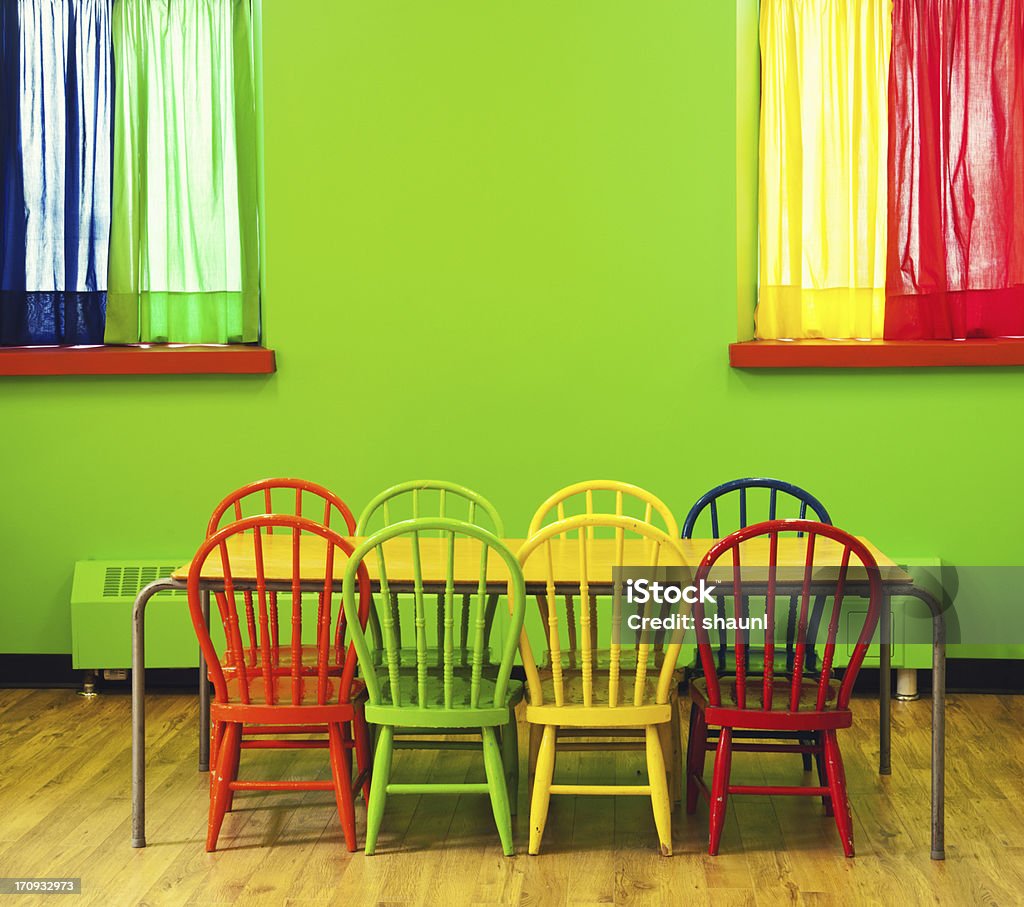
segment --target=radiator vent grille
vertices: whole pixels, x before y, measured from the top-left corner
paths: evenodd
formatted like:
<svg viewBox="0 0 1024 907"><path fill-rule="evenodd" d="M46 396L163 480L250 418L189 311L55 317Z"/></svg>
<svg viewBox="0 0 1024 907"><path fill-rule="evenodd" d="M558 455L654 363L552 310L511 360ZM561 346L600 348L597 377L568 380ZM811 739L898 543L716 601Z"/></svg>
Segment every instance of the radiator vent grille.
<svg viewBox="0 0 1024 907"><path fill-rule="evenodd" d="M170 576L177 567L173 566L144 565L127 565L123 566L107 566L105 570L102 597L135 597L140 590L153 581ZM177 590L173 592L166 592L161 594L185 595L184 590Z"/></svg>

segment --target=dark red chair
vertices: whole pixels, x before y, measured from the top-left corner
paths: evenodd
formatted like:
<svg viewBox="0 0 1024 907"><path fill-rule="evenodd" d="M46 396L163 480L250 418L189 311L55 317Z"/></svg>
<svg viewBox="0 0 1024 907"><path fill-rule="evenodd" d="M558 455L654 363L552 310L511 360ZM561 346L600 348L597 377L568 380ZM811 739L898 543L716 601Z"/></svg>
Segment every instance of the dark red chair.
<svg viewBox="0 0 1024 907"><path fill-rule="evenodd" d="M370 746L364 714L365 687L355 676L357 661L353 646L346 642L346 625L340 586L334 589L334 574L353 550L349 542L321 523L290 515L262 515L234 521L204 540L190 566L187 588L190 613L215 691L211 709L213 738L207 851L214 851L224 817L236 790L334 790L348 850L357 849L353 792L370 786ZM332 781L238 781L238 772L242 748L329 748ZM219 577L211 582L225 635L225 651L217 652L203 613L201 576ZM302 645L302 591L317 595L316 645ZM365 628L371 601L370 581L364 567L358 572L358 617ZM264 552L274 529L275 558L269 569ZM321 732L327 739L301 740L278 738ZM359 775L352 781L351 751L355 750ZM278 599L287 602L287 614L278 620ZM281 538L282 531L290 533L290 542Z"/></svg>
<svg viewBox="0 0 1024 907"><path fill-rule="evenodd" d="M744 619L751 600L762 597L765 603L764 641L752 641L751 630L719 630L704 627L704 604L694 605L693 616L704 675L690 684L692 708L687 753L687 812L695 812L698 793L703 793L710 806L709 854L718 854L729 794L752 794L822 796L827 812L834 815L846 856L854 855L852 822L837 731L853 723L849 705L854 682L878 622L883 592L878 566L868 549L854 537L834 526L807 520L771 520L738 530L712 547L700 564L694 583L705 581L733 600L734 621ZM820 786L730 785L731 760L734 751L813 753L817 763ZM833 679L833 662L845 597L867 597L863 623L841 681ZM776 597L788 600L794 592L799 598L793 666L781 676L775 673ZM820 664L813 672L806 669L809 660L808 623L815 596L829 595L822 619L827 622ZM733 731L798 733L813 743L733 742ZM797 566L779 564L779 536L802 533L798 540L802 556ZM718 676L717 658L723 640L734 651L735 676ZM766 653L760 673L748 674L746 649L755 644ZM702 779L706 751L716 750L711 789ZM708 726L720 728L717 744L708 744Z"/></svg>

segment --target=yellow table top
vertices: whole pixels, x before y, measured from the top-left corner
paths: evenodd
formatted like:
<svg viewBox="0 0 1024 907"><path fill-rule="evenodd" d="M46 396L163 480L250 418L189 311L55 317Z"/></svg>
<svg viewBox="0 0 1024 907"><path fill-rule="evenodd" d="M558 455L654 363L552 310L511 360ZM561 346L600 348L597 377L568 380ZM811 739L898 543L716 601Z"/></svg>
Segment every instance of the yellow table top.
<svg viewBox="0 0 1024 907"><path fill-rule="evenodd" d="M652 542L645 539L626 539L620 563L615 539L593 539L588 542L588 582L592 585L611 585L613 567L645 568L651 564ZM268 582L286 582L292 579L292 537L288 533L263 536L264 572ZM411 539L402 536L383 543L388 581L395 586L414 582ZM442 584L447 574L448 544L447 539L420 537L420 555L424 585ZM551 542L553 574L558 583L573 584L581 577L578 539L558 539ZM456 539L453 576L456 584L476 584L479 575L480 543L470 538ZM324 542L319 536L307 535L300 538L300 576L305 584L324 580ZM779 579L798 580L803 574L806 539L780 537L778 553ZM235 581L255 580L252 534L230 538L227 546ZM659 566L686 566L694 569L717 539L681 539L675 557L664 547ZM764 576L769 548L767 537L742 544L743 578L750 581ZM841 545L819 536L815 544L815 579L824 580L834 576L840 563ZM906 584L913 579L866 539L861 539L875 558L885 584ZM523 572L528 586L543 584L548 577L547 556L539 550L528 559ZM501 556L492 551L488 560L488 583L502 583L508 578ZM201 579L212 582L223 578L220 557L214 553L207 560ZM379 579L377 557L371 554L365 561L371 580ZM344 575L347 559L342 555L335 560L333 574L339 581ZM525 539L502 539L514 554L518 552ZM190 564L182 565L172 575L174 579L187 580ZM850 568L850 582L863 577L863 571ZM352 537L349 541L357 547L364 539Z"/></svg>

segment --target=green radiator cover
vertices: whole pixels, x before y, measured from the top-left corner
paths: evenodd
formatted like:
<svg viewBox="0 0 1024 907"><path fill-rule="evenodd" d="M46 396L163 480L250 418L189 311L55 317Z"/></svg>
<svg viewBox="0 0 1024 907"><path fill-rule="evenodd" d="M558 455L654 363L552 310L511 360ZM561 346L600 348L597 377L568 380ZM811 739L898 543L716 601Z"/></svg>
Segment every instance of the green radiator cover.
<svg viewBox="0 0 1024 907"><path fill-rule="evenodd" d="M155 579L167 576L176 568L191 559L186 555L159 559L106 561L88 560L76 562L71 599L72 651L73 667L77 669L129 668L131 664L131 621L133 605L137 592ZM198 646L189 615L186 595L183 591L162 592L150 599L146 612L146 667L175 668L198 666Z"/></svg>

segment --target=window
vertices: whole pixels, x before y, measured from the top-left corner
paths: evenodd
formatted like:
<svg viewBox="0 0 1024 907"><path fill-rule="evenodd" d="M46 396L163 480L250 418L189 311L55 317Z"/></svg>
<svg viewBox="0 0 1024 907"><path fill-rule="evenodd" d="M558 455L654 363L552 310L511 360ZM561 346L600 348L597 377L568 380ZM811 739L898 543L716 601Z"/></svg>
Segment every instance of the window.
<svg viewBox="0 0 1024 907"><path fill-rule="evenodd" d="M760 365L777 340L795 341L782 364L829 365L828 353L806 351L810 341L875 341L866 345L928 343L951 354L896 353L893 345L876 364L1024 364L1024 167L1024 5L1017 0L988 0L936 5L928 0L762 0L760 7L761 95L759 198L759 269L756 337L766 345L742 344L738 364ZM836 343L831 350L844 360L858 357ZM969 354L962 346L967 339L977 344Z"/></svg>
<svg viewBox="0 0 1024 907"><path fill-rule="evenodd" d="M0 214L4 228L0 248L0 346L131 344L255 344L260 340L257 79L257 8L247 0L26 0L2 6L0 26L3 108L0 141ZM245 370L241 358L232 356L230 371ZM164 355L157 371L177 370Z"/></svg>

